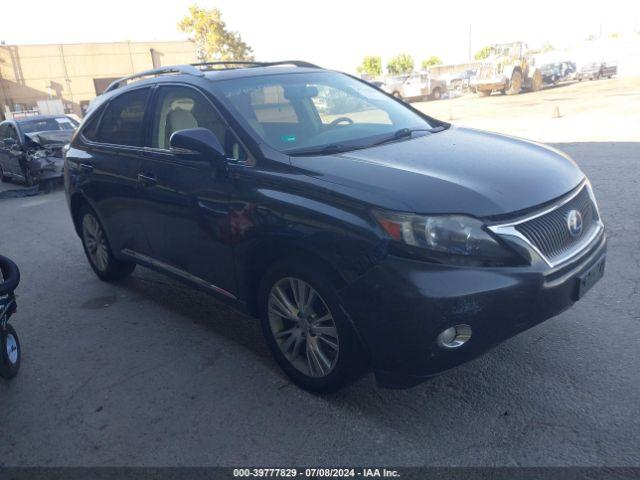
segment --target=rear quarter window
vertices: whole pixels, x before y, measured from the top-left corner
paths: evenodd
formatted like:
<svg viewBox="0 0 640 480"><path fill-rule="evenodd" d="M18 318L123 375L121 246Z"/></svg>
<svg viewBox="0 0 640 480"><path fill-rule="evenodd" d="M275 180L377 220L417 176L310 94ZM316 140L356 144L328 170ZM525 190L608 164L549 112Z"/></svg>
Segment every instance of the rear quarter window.
<svg viewBox="0 0 640 480"><path fill-rule="evenodd" d="M88 121L86 125L82 128L82 136L90 141L97 141L98 130L99 122L102 112L98 110Z"/></svg>

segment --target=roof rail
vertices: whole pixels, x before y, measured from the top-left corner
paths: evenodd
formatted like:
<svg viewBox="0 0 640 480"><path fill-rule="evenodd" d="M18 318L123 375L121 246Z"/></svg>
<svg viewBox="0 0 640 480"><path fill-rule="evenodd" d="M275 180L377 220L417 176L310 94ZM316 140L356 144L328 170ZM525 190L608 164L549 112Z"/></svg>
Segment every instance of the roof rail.
<svg viewBox="0 0 640 480"><path fill-rule="evenodd" d="M202 69L197 67L202 67L225 66L225 68L244 68L263 67L285 65L293 65L298 67L315 68L322 68L314 64L308 62L295 60L289 60L285 61L266 62L246 61L221 61L194 63L195 64L169 66L148 70L118 79L113 82L102 92L105 93L118 89L125 85L128 81L140 78L175 73L186 74L200 77L204 75Z"/></svg>
<svg viewBox="0 0 640 480"><path fill-rule="evenodd" d="M246 67L250 68L255 67L263 67L285 65L291 65L299 67L314 68L322 68L314 64L308 62L296 60L287 60L285 61L266 62L248 61L222 61L204 62L192 64L190 66L197 67L220 66L225 66L229 65L233 68L241 68Z"/></svg>
<svg viewBox="0 0 640 480"><path fill-rule="evenodd" d="M172 73L178 73L196 76L202 76L205 74L200 70L191 65L178 65L172 66L162 67L141 72L121 78L113 82L105 89L104 93L106 93L118 89L131 80L144 77L160 75Z"/></svg>

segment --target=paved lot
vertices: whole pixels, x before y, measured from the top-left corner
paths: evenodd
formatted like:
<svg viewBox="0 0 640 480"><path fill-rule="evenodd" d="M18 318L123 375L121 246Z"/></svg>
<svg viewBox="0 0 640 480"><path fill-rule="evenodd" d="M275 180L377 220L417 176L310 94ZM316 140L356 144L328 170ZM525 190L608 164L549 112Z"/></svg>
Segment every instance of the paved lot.
<svg viewBox="0 0 640 480"><path fill-rule="evenodd" d="M639 143L586 143L559 146L574 156L592 179L609 229L610 247L606 278L571 310L524 333L477 360L408 391L379 390L370 376L333 396L315 397L289 384L269 356L256 322L237 314L208 297L140 267L126 282L115 285L100 282L88 267L67 212L63 193L0 201L0 251L18 261L23 274L15 323L22 338L24 354L22 373L12 383L0 382L0 465L161 465L302 464L477 465L640 465L640 358L637 353L640 340L640 249Z"/></svg>
<svg viewBox="0 0 640 480"><path fill-rule="evenodd" d="M285 464L490 465L640 465L640 239L640 132L637 109L627 112L638 98L626 80L616 83L565 86L564 119L551 119L547 98L560 96L561 88L514 97L466 98L417 105L444 119L451 105L459 123L552 141L558 132L581 143L556 145L573 156L592 180L609 233L610 242L606 277L574 308L506 342L483 357L420 386L406 391L380 390L370 376L336 394L319 398L291 386L271 359L256 323L209 298L141 267L123 284L100 283L88 266L67 211L63 193L0 200L0 252L17 260L24 277L19 289L19 314L13 319L23 342L22 373L12 383L0 382L0 465L281 465ZM597 128L630 123L624 131L611 128L609 137L626 142L585 142L598 129L580 130L594 112L583 107L597 91L609 90L599 108L606 121ZM532 122L528 132L521 132L525 110ZM518 124L507 120L518 114ZM624 123L614 114L626 115Z"/></svg>

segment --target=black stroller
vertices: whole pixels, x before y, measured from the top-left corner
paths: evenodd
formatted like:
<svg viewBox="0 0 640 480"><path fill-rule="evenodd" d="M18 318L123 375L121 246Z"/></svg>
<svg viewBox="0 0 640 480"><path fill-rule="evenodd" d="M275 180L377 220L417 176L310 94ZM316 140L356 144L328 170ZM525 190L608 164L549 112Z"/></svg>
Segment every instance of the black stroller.
<svg viewBox="0 0 640 480"><path fill-rule="evenodd" d="M0 277L0 298L0 376L9 379L17 375L20 365L20 346L18 337L13 327L8 323L10 318L17 310L17 306L14 291L18 285L20 280L20 273L18 268L14 262L0 254L0 270L2 274Z"/></svg>

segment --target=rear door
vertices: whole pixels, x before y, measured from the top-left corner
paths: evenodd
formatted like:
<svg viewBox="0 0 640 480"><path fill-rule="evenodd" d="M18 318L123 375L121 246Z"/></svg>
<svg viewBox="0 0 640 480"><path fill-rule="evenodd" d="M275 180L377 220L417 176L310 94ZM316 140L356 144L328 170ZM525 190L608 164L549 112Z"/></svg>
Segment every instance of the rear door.
<svg viewBox="0 0 640 480"><path fill-rule="evenodd" d="M232 249L228 237L229 226L228 183L225 169L210 163L190 160L187 156L180 156L171 151L169 142L172 132L199 127L211 130L224 146L228 130L227 125L207 98L198 90L190 86L179 84L164 84L157 87L154 97L149 140L150 144L140 172L144 201L143 223L151 248L153 259L167 270L228 296L233 296L236 289L233 267Z"/></svg>
<svg viewBox="0 0 640 480"><path fill-rule="evenodd" d="M151 92L150 86L124 92L114 98L82 129L80 141L82 148L71 148L67 154L67 160L77 178L76 184L96 210L105 228L113 250L117 254L124 249L140 253L150 253L141 222L141 191L138 178L144 153L145 123L146 108Z"/></svg>

